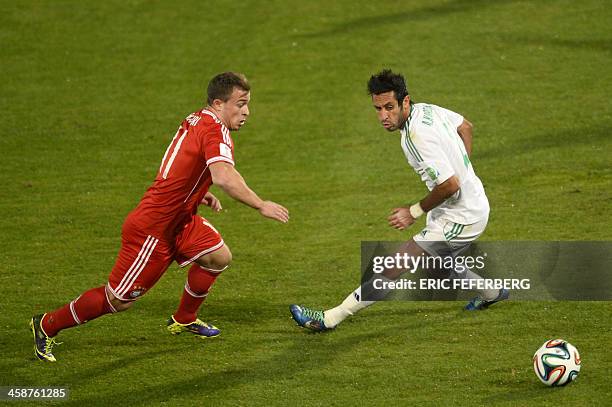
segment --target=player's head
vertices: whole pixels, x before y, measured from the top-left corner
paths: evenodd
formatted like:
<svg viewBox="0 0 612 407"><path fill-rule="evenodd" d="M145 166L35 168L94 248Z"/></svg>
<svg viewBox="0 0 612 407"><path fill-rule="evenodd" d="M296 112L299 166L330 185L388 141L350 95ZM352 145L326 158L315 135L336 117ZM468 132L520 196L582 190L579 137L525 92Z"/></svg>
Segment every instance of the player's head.
<svg viewBox="0 0 612 407"><path fill-rule="evenodd" d="M368 92L371 96L374 107L376 109L379 120L385 129L389 131L394 131L400 128L408 118L410 110L410 97L405 82L404 77L400 74L393 73L390 69L384 69L380 73L371 76L368 82Z"/></svg>
<svg viewBox="0 0 612 407"><path fill-rule="evenodd" d="M223 123L229 130L239 130L246 120L249 114L248 104L250 99L250 86L246 78L243 74L232 72L224 72L213 77L210 81L207 88L207 100L208 106L216 112Z"/></svg>

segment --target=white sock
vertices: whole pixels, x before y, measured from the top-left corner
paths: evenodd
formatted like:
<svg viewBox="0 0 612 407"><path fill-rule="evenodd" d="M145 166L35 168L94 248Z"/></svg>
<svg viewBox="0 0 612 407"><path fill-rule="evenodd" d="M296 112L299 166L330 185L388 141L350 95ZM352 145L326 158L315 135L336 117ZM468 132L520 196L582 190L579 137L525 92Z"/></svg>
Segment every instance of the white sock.
<svg viewBox="0 0 612 407"><path fill-rule="evenodd" d="M495 299L499 294L501 290L495 289L486 289L482 290L476 290L481 298L488 301ZM483 278L469 269L465 271L465 278L469 280L483 280Z"/></svg>
<svg viewBox="0 0 612 407"><path fill-rule="evenodd" d="M334 308L324 311L324 322L327 328L333 328L343 321L346 318L371 305L377 301L361 301L361 287L359 287L348 295L344 301L341 304Z"/></svg>

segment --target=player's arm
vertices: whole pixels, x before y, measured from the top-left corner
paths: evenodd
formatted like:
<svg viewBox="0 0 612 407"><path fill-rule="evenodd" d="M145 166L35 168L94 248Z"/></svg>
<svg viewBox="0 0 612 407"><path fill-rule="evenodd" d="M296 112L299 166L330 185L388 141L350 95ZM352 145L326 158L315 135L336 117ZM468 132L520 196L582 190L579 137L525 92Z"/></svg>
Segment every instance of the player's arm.
<svg viewBox="0 0 612 407"><path fill-rule="evenodd" d="M413 146L413 150L417 152L420 159L419 167L419 173L424 177L428 178L434 185L430 192L421 200L417 203L408 207L394 208L391 215L388 219L391 226L397 229L402 230L413 224L418 217L440 205L454 194L460 189L460 182L453 169L442 145L440 139L432 129L424 127L419 129L420 142L417 146ZM465 121L460 115L453 113L456 119L452 123L459 123L459 117L462 121L460 127L461 127Z"/></svg>
<svg viewBox="0 0 612 407"><path fill-rule="evenodd" d="M249 188L241 174L229 163L223 161L219 161L210 164L210 169L213 183L218 186L231 197L259 211L262 216L285 223L289 220L288 210L282 206L271 201L263 201L253 190Z"/></svg>
<svg viewBox="0 0 612 407"><path fill-rule="evenodd" d="M429 193L426 197L422 199L419 203L423 212L428 212L441 204L457 192L460 188L459 179L454 175L445 181L440 184L435 186Z"/></svg>
<svg viewBox="0 0 612 407"><path fill-rule="evenodd" d="M437 185L429 192L427 196L418 203L409 207L394 208L392 214L389 218L389 225L399 230L403 230L413 224L417 218L433 209L441 204L457 192L460 188L459 179L454 175L443 182Z"/></svg>
<svg viewBox="0 0 612 407"><path fill-rule="evenodd" d="M219 199L213 194L209 191L208 191L202 199L200 203L210 207L213 211L218 212L222 211L222 206Z"/></svg>
<svg viewBox="0 0 612 407"><path fill-rule="evenodd" d="M472 123L464 118L461 124L457 127L457 131L464 144L468 157L471 157L472 145L472 141L473 127Z"/></svg>

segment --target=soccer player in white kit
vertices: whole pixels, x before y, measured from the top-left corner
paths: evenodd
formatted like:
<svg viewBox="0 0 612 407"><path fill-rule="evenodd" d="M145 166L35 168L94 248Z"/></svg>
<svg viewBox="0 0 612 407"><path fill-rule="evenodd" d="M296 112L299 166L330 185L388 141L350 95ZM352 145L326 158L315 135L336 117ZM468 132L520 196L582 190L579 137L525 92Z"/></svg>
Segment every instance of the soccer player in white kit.
<svg viewBox="0 0 612 407"><path fill-rule="evenodd" d="M489 214L489 204L482 183L475 173L470 160L472 145L472 124L459 114L435 105L423 103L412 103L402 75L394 73L390 70L384 70L369 79L368 90L381 125L389 132L400 130L402 148L408 162L428 188L429 192L423 199L409 206L394 208L388 219L389 225L399 230L407 229L422 215L427 214L426 227L406 243L402 250L413 258L421 256L456 256L465 251L485 230ZM376 302L363 300L360 286L355 290L338 306L325 311L317 310L295 304L290 306L291 314L298 325L316 331L321 331L334 328L346 318ZM484 309L497 302L508 298L509 294L506 289L477 289L478 295L466 305L465 309L471 311ZM478 280L483 278L468 269L462 273L462 278ZM398 278L401 272L392 270L386 277L392 280Z"/></svg>

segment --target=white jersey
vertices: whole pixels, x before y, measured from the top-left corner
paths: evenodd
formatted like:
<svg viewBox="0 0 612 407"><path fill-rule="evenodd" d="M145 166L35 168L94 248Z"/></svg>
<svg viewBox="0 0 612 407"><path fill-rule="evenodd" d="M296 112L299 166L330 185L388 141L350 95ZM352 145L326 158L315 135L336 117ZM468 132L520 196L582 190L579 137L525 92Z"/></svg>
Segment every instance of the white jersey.
<svg viewBox="0 0 612 407"><path fill-rule="evenodd" d="M447 219L453 222L466 225L475 223L488 217L489 211L489 204L482 183L474 171L462 140L458 134L457 129L463 121L463 117L456 113L432 104L418 103L412 105L409 118L401 131L401 145L408 162L420 176L430 191L436 186L447 180L454 175L459 179L460 188L456 193L430 212L432 217Z"/></svg>

